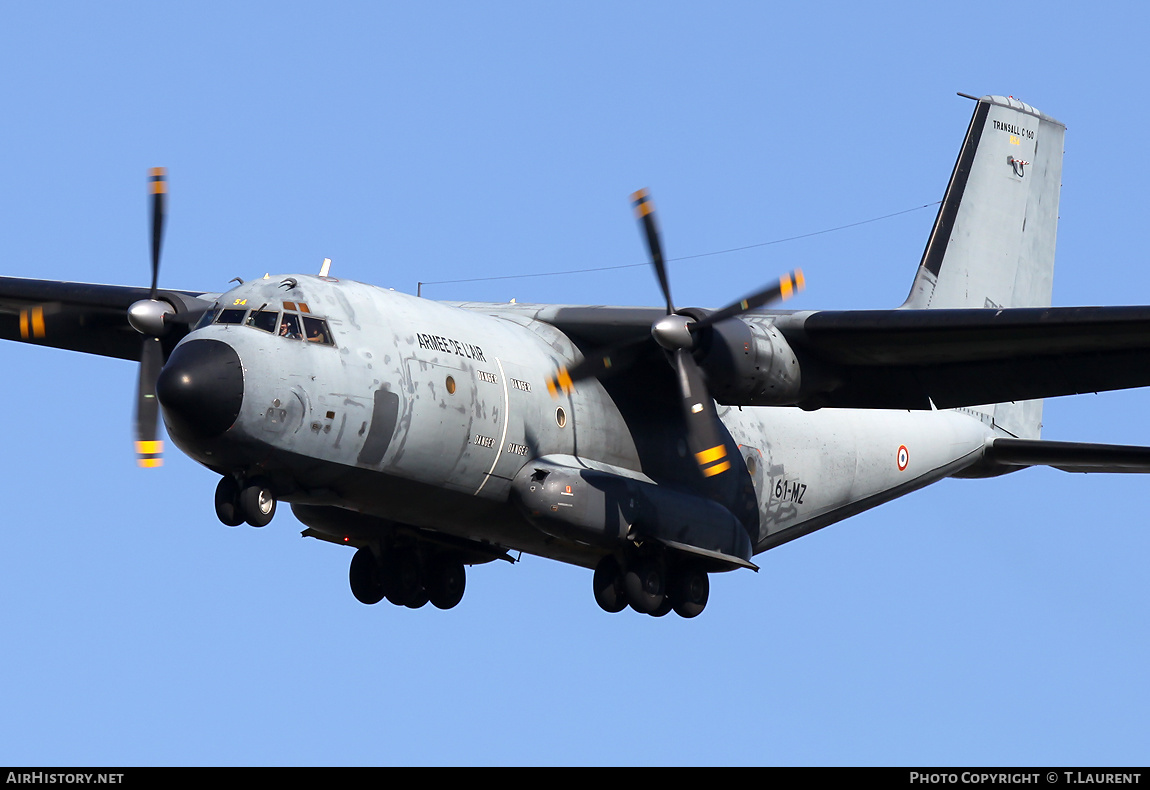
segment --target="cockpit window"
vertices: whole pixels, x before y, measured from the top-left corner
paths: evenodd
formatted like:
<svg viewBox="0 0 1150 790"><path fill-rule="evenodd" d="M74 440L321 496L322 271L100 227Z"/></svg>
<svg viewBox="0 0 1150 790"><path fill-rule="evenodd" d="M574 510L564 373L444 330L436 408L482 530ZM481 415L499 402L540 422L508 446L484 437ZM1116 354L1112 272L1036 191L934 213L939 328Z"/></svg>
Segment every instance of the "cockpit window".
<svg viewBox="0 0 1150 790"><path fill-rule="evenodd" d="M323 345L334 345L326 323L323 319L316 318L308 315L302 316L304 327L306 340Z"/></svg>
<svg viewBox="0 0 1150 790"><path fill-rule="evenodd" d="M253 310L250 314L247 320L246 324L270 333L275 331L279 315L279 311L257 310Z"/></svg>
<svg viewBox="0 0 1150 790"><path fill-rule="evenodd" d="M205 313L194 328L198 329L210 324L239 325L251 327L289 339L302 340L324 346L335 346L334 337L326 320L312 315L305 302L285 302L283 312L264 304L249 311L244 307L214 308Z"/></svg>
<svg viewBox="0 0 1150 790"><path fill-rule="evenodd" d="M280 336L292 339L301 339L302 335L299 323L299 316L292 313L284 313L279 332Z"/></svg>

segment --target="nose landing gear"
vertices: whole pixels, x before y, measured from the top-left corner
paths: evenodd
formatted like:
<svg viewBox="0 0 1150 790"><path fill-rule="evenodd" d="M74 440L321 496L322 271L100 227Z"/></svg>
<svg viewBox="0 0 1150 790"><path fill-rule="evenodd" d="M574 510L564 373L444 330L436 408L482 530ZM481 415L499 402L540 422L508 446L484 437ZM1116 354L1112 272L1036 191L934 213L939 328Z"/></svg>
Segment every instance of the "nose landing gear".
<svg viewBox="0 0 1150 790"><path fill-rule="evenodd" d="M276 499L270 488L261 481L247 481L242 485L230 476L223 476L217 486L215 496L215 507L217 516L222 523L228 526L237 526L245 522L255 527L265 527L274 517L276 509Z"/></svg>

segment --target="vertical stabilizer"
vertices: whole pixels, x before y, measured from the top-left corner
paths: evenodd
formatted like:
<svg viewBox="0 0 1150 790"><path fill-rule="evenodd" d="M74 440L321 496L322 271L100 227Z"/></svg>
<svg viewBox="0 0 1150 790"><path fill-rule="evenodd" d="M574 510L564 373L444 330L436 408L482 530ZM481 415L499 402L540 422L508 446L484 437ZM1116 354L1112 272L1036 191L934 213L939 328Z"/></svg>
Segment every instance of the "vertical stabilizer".
<svg viewBox="0 0 1150 790"><path fill-rule="evenodd" d="M904 308L997 308L1050 306L1051 300L1065 125L1013 98L986 96L979 99ZM1035 438L1040 433L1041 401L980 407L976 410L993 418L995 425L1015 436Z"/></svg>

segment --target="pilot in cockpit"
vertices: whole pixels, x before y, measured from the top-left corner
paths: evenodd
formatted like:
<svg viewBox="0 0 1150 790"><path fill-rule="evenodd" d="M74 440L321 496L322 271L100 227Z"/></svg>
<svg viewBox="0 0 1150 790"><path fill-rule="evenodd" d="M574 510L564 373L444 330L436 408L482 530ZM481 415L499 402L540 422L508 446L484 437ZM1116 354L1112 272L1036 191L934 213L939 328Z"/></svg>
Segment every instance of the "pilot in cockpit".
<svg viewBox="0 0 1150 790"><path fill-rule="evenodd" d="M282 319L279 333L280 336L292 339L302 339L302 334L300 329L298 316L290 313L284 313Z"/></svg>

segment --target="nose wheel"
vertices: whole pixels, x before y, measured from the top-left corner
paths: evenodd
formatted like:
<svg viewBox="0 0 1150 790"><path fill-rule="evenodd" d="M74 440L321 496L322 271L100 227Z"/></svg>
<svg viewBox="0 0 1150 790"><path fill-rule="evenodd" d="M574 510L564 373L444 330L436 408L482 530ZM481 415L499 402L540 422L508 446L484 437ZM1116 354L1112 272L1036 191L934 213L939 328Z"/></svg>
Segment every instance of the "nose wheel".
<svg viewBox="0 0 1150 790"><path fill-rule="evenodd" d="M274 517L276 509L276 499L270 488L260 481L249 481L242 486L232 476L224 476L217 485L215 496L215 507L217 516L222 523L228 526L238 526L245 522L254 527L265 527Z"/></svg>

